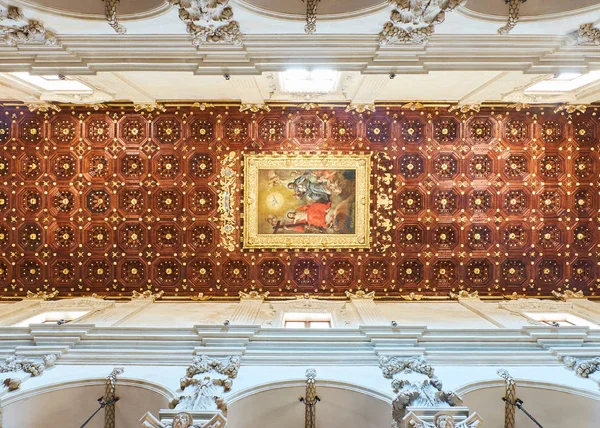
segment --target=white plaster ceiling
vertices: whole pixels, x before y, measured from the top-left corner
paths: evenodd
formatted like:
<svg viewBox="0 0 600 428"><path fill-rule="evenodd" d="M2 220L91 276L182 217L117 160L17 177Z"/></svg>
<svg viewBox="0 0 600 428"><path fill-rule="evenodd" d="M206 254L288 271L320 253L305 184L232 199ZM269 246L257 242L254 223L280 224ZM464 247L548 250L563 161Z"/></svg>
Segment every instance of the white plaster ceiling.
<svg viewBox="0 0 600 428"><path fill-rule="evenodd" d="M528 100L520 100L524 88L537 80L551 77L551 75L530 74L514 71L433 71L427 74L397 74L393 80L387 75L362 75L358 72L343 72L337 91L322 95L297 95L281 92L276 73L266 73L256 76L242 76L232 75L228 81L221 75L196 75L192 72L146 71L122 71L118 72L99 72L95 75L76 76L76 79L95 89L95 94L89 98L79 99L74 95L46 92L18 81L6 73L0 73L0 99L7 101L23 101L32 102L39 100L80 103L111 102L118 101L142 103L185 101L218 101L260 104L267 102L301 103L306 102L324 103L333 102L364 104L373 103L423 101L455 104L506 103ZM547 98L549 102L567 101L581 103L591 103L600 100L600 81L573 92Z"/></svg>
<svg viewBox="0 0 600 428"><path fill-rule="evenodd" d="M301 1L261 0L231 0L230 5L244 35L242 45L217 44L194 47L177 10L161 0L126 0L117 4L119 20L127 29L127 35L117 35L102 16L103 1L97 0L0 0L0 5L17 5L28 19L37 19L59 36L57 46L26 45L11 47L0 42L0 100L46 101L70 101L69 95L48 93L7 78L6 72L29 71L33 74L66 74L84 82L96 91L89 98L71 97L72 102L134 101L139 102L197 100L247 102L352 102L357 103L418 101L472 104L484 102L568 102L588 103L600 100L600 85L591 85L569 93L531 99L522 96L523 89L535 81L564 72L586 72L600 69L600 50L593 46L575 47L567 43L567 35L582 24L600 22L600 2L592 0L530 0L523 4L523 17L510 35L500 36L496 31L507 21L508 7L503 1L471 0L446 15L445 21L435 27L435 35L424 45L407 44L379 47L377 35L390 17L391 7L387 0L326 0L319 3L316 35L304 34L306 3ZM281 92L276 83L276 72L298 67L335 69L343 72L340 87L325 96L302 98ZM397 74L394 80L387 79L390 73ZM224 74L231 74L231 80L222 79Z"/></svg>

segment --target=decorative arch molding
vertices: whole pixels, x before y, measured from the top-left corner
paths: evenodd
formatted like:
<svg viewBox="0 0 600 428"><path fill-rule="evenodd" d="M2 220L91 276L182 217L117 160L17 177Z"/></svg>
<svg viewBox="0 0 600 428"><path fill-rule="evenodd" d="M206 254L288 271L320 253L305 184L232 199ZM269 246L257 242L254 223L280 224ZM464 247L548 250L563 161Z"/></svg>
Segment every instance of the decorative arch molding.
<svg viewBox="0 0 600 428"><path fill-rule="evenodd" d="M306 379L302 379L298 378L289 380L264 383L240 390L227 395L228 406L257 394L279 389L299 387L303 389L306 385ZM391 394L387 394L380 391L354 384L332 380L318 379L318 388L334 388L361 394L382 401L391 406L393 398Z"/></svg>
<svg viewBox="0 0 600 428"><path fill-rule="evenodd" d="M81 379L63 382L57 382L25 390L20 390L2 398L2 402L1 407L5 407L23 400L28 399L48 393L59 391L64 389L93 386L99 386L104 387L106 382L106 377ZM127 386L128 387L141 388L153 392L162 396L169 402L177 396L172 390L160 384L143 379L119 378L118 383L119 387Z"/></svg>
<svg viewBox="0 0 600 428"><path fill-rule="evenodd" d="M306 3L299 3L299 8L298 13L291 12L279 11L263 6L252 4L252 0L232 0L231 4L236 6L243 10L263 16L279 20L296 21L306 21ZM344 20L356 18L361 18L388 10L390 6L388 1L379 1L377 4L356 8L350 11L343 12L329 13L326 11L318 14L319 21L331 21ZM287 2L278 2L280 5L287 4Z"/></svg>
<svg viewBox="0 0 600 428"><path fill-rule="evenodd" d="M104 13L104 3L98 0L97 2L92 0L92 3L98 8L98 12L83 12L65 9L61 9L42 4L38 1L32 0L14 0L15 5L33 10L39 12L57 16L77 19L105 21L106 17ZM155 1L156 5L142 11L133 13L122 13L119 10L119 19L125 21L134 21L150 19L166 14L171 10L171 6L167 2ZM122 3L119 8L123 8Z"/></svg>
<svg viewBox="0 0 600 428"><path fill-rule="evenodd" d="M600 392L589 391L565 385L553 383L519 379L518 381L517 379L518 387L535 388L557 392L561 392L581 397L600 401ZM504 388L506 383L501 379L494 379L492 380L485 380L473 382L463 385L455 389L455 392L460 396L480 390L499 387Z"/></svg>
<svg viewBox="0 0 600 428"><path fill-rule="evenodd" d="M594 4L582 8L563 11L559 12L533 16L531 15L521 15L519 19L520 22L540 22L578 17L585 18L588 14L596 12L600 10L600 4ZM499 23L505 23L508 15L508 7L504 14L495 14L483 13L470 9L467 3L455 9L455 12L465 17L481 21Z"/></svg>

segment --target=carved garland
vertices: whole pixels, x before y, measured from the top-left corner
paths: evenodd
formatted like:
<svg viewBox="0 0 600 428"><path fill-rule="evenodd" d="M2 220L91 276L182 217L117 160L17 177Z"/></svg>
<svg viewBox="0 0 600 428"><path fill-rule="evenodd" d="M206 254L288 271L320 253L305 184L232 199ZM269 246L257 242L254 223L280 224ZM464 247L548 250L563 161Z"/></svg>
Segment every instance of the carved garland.
<svg viewBox="0 0 600 428"><path fill-rule="evenodd" d="M428 364L425 357L418 357L406 358L382 356L379 359L379 365L385 378L392 379L392 388L397 395L392 404L392 416L396 427L403 426L403 420L407 413L407 408L411 406L426 407L452 407L462 405L462 399L453 392L443 390L442 382L434 376L434 368ZM418 381L414 380L415 375L425 376L424 380ZM394 378L398 374L402 374L402 378Z"/></svg>
<svg viewBox="0 0 600 428"><path fill-rule="evenodd" d="M7 44L11 46L15 46L20 44L33 43L43 43L47 45L55 45L57 42L56 34L45 28L43 24L36 20L29 20L25 18L20 8L10 6L5 9L0 9L0 23L7 21L7 25L0 25L0 32L4 33L4 38Z"/></svg>
<svg viewBox="0 0 600 428"><path fill-rule="evenodd" d="M432 0L428 1L418 0L391 0L390 2L395 6L390 19L384 26L382 31L379 35L379 41L380 45L390 45L400 43L412 43L421 44L427 42L435 30L435 25L442 23L445 18L445 13L451 11L460 5L465 0Z"/></svg>
<svg viewBox="0 0 600 428"><path fill-rule="evenodd" d="M229 0L167 0L169 4L173 5L179 8L179 16L182 21L186 23L187 32L193 36L193 45L197 47L207 44L216 43L232 43L236 45L242 45L242 35L238 21L233 20L233 12L232 8L228 6Z"/></svg>
<svg viewBox="0 0 600 428"><path fill-rule="evenodd" d="M229 391L233 385L233 381L237 376L241 362L240 358L236 356L231 356L223 359L217 358L212 358L205 355L194 357L191 365L187 368L185 376L180 381L180 390L183 394L171 402L171 408L184 411L209 410L221 410L225 416L227 413L227 405L223 399L222 394Z"/></svg>

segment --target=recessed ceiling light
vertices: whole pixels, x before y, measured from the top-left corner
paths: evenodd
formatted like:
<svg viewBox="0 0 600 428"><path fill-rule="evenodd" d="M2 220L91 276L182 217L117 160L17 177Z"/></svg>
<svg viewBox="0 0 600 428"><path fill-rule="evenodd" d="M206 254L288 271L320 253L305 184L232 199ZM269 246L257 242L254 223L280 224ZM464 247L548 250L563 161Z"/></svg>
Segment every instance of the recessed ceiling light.
<svg viewBox="0 0 600 428"><path fill-rule="evenodd" d="M554 92L552 93L569 92L578 89L584 86L597 81L600 80L600 71L594 71L583 75L576 73L560 73L557 77L539 82L531 86L525 90L525 93Z"/></svg>
<svg viewBox="0 0 600 428"><path fill-rule="evenodd" d="M31 84L48 91L65 92L82 92L89 93L93 92L93 89L84 84L67 76L61 75L31 75L27 72L12 72L11 75L30 84Z"/></svg>
<svg viewBox="0 0 600 428"><path fill-rule="evenodd" d="M325 69L305 70L307 69L291 69L287 71L279 73L281 87L284 92L293 93L328 93L336 90L340 75L340 73L336 71Z"/></svg>

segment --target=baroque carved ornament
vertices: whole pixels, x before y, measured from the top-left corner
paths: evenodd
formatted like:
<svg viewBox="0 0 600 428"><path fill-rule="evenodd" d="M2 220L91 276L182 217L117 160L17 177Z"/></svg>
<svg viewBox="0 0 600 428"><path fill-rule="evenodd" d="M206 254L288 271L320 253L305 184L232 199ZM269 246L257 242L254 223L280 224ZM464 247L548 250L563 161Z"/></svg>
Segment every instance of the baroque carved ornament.
<svg viewBox="0 0 600 428"><path fill-rule="evenodd" d="M392 388L397 395L392 404L393 425L398 428L404 426L404 419L408 412L408 407L429 407L438 408L453 407L462 405L462 399L453 392L443 390L442 382L435 376L433 367L428 364L425 357L416 357L406 358L382 356L379 359L379 365L385 378L392 379ZM424 427L428 425L420 425Z"/></svg>
<svg viewBox="0 0 600 428"><path fill-rule="evenodd" d="M57 42L56 34L45 28L43 24L36 20L26 19L23 14L20 8L9 6L8 8L0 7L0 33L4 33L4 39L8 45L13 46L31 43L41 43L47 45L55 45Z"/></svg>
<svg viewBox="0 0 600 428"><path fill-rule="evenodd" d="M232 356L224 358L213 358L206 356L198 356L193 358L193 363L186 369L186 374L180 381L180 390L182 394L171 402L171 407L177 410L186 411L209 410L220 410L225 416L227 413L227 405L223 398L223 393L230 391L240 368L241 360L239 356Z"/></svg>
<svg viewBox="0 0 600 428"><path fill-rule="evenodd" d="M444 21L446 12L450 12L464 2L464 0L389 0L394 7L390 20L384 26L382 31L379 35L379 41L380 45L390 45L400 43L408 43L421 44L427 42L435 30L435 25L442 23Z"/></svg>
<svg viewBox="0 0 600 428"><path fill-rule="evenodd" d="M233 11L229 5L229 0L167 0L168 3L179 8L179 17L186 25L187 32L193 36L193 45L197 47L207 44L218 43L231 43L235 45L242 45L242 35L238 21L233 20Z"/></svg>

